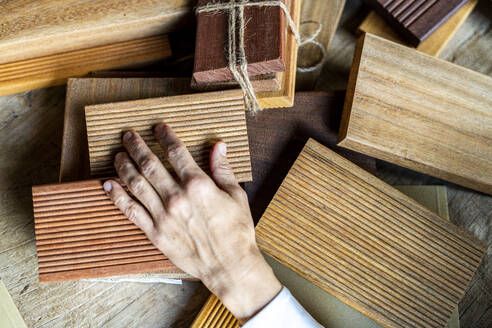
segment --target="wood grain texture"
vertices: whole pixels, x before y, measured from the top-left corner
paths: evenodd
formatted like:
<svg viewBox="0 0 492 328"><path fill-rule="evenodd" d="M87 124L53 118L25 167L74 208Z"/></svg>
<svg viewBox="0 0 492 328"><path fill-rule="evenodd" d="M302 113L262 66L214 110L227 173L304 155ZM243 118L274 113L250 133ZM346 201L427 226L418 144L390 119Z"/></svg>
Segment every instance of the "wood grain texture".
<svg viewBox="0 0 492 328"><path fill-rule="evenodd" d="M345 4L346 0L326 0L324 1L311 1L302 5L301 22L314 22L322 24L322 30L315 40L320 43L329 51L331 43L337 29ZM299 48L297 67L311 67L315 65L321 60L323 60L321 51L316 45L308 44ZM321 72L321 68L312 72L297 72L296 81L296 91L305 91L314 90L315 84ZM300 31L304 37L312 36L318 27L318 25L314 23L301 24Z"/></svg>
<svg viewBox="0 0 492 328"><path fill-rule="evenodd" d="M272 268L282 285L288 288L292 294L316 321L325 327L338 328L346 327L348 321L352 326L362 328L377 328L381 326L324 291L278 262L265 255L265 258ZM440 216L449 221L446 191L446 186L396 186L397 189ZM230 319L231 314L218 299L212 293L193 323L192 328L201 328L212 327L216 328L237 327L237 320ZM460 328L458 309L456 309L447 325L448 328Z"/></svg>
<svg viewBox="0 0 492 328"><path fill-rule="evenodd" d="M436 0L365 0L365 2L372 6L374 10L392 26L413 46L417 46L430 35L469 0L448 0L444 1Z"/></svg>
<svg viewBox="0 0 492 328"><path fill-rule="evenodd" d="M438 56L454 35L471 13L478 2L478 0L470 0L465 4L425 40L418 45L416 49L424 53L434 56ZM358 30L359 34L364 32L379 36L388 40L402 44L407 45L407 44L378 14L371 11L364 21L359 25Z"/></svg>
<svg viewBox="0 0 492 328"><path fill-rule="evenodd" d="M451 316L487 249L487 245L469 233L449 223L411 199L310 138L256 228L257 242L263 251L313 283L369 317L385 327L405 327L410 326L443 327Z"/></svg>
<svg viewBox="0 0 492 328"><path fill-rule="evenodd" d="M0 309L1 327L4 328L27 328L27 327L19 312L12 299L2 280L0 280Z"/></svg>
<svg viewBox="0 0 492 328"><path fill-rule="evenodd" d="M114 174L114 155L123 149L121 138L124 132L133 129L140 134L154 153L169 166L165 158L164 152L153 136L153 127L160 122L165 122L170 125L185 144L198 164L208 172L209 154L212 145L219 140L225 141L228 145L228 159L239 182L251 181L252 176L246 124L244 101L241 90L230 90L190 95L176 96L132 101L109 104L86 106L86 124L89 148L89 157L92 176L105 176Z"/></svg>
<svg viewBox="0 0 492 328"><path fill-rule="evenodd" d="M281 72L281 91L259 92L257 93L258 101L262 109L269 108L275 108L292 107L294 103L294 99L296 78L298 50L297 42L293 34L289 31L287 34L286 45L285 68L285 72ZM291 16L296 25L299 29L302 0L290 0L289 6Z"/></svg>
<svg viewBox="0 0 492 328"><path fill-rule="evenodd" d="M3 64L0 64L0 96L31 90L65 84L68 78L84 76L92 71L120 68L124 68L153 63L171 56L171 49L167 35L161 35L141 39L110 44L93 48L78 50L37 58Z"/></svg>
<svg viewBox="0 0 492 328"><path fill-rule="evenodd" d="M103 189L101 180L90 180L86 181L33 187L33 198L34 218L39 278L40 283L53 282L129 274L161 271L174 272L180 276L184 273L178 269L151 243L142 231L129 220L113 203Z"/></svg>
<svg viewBox="0 0 492 328"><path fill-rule="evenodd" d="M255 92L280 91L282 86L281 83L283 74L279 73L272 73L268 74L257 75L250 78L251 83ZM225 81L221 82L203 83L198 83L192 78L191 85L191 89L199 91L211 91L233 89L239 89L238 83L234 80Z"/></svg>
<svg viewBox="0 0 492 328"><path fill-rule="evenodd" d="M492 195L492 113L490 105L492 104L492 78L463 68L369 34L359 38L349 82L340 131L339 145L372 156L444 179Z"/></svg>
<svg viewBox="0 0 492 328"><path fill-rule="evenodd" d="M88 0L82 2L77 0L24 0L20 1L1 1L0 6L0 64L14 62L111 44L154 36L167 33L175 30L185 23L194 3L190 0L165 0L161 1L147 0L140 1L122 0L110 0L106 1Z"/></svg>
<svg viewBox="0 0 492 328"><path fill-rule="evenodd" d="M244 51L248 65L248 75L252 76L285 71L285 46L287 30L284 14L280 7L261 7L245 7L244 12L244 20L247 24L244 30ZM227 81L234 79L229 67L229 60L227 56L228 33L229 27L229 10L197 14L197 27L193 78L198 84ZM208 5L210 0L198 0L197 7ZM227 3L231 1L221 1Z"/></svg>
<svg viewBox="0 0 492 328"><path fill-rule="evenodd" d="M250 147L251 161L253 169L253 181L245 183L244 187L247 193L254 221L258 222L293 163L309 138L315 138L324 145L334 149L337 153L341 154L372 173L376 173L376 164L374 159L336 146L337 137L343 106L344 92L298 92L295 96L295 103L292 108L284 109L266 109L254 115L247 115L248 138Z"/></svg>
<svg viewBox="0 0 492 328"><path fill-rule="evenodd" d="M59 182L64 182L90 179L90 169L85 118L85 106L99 104L168 96L191 93L189 78L162 78L154 77L141 78L137 77L113 78L76 78L68 80L65 108L62 145L61 146L61 157Z"/></svg>

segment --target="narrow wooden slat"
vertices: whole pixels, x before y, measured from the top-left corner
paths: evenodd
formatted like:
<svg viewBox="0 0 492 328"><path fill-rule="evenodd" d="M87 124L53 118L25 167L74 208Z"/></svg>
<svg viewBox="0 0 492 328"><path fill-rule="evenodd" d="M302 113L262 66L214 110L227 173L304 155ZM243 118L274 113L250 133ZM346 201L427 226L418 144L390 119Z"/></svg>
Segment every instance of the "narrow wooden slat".
<svg viewBox="0 0 492 328"><path fill-rule="evenodd" d="M257 226L256 231L258 243L263 251L313 283L384 326L391 327L419 326L434 327L444 326L457 305L487 248L485 244L466 232L452 225L350 162L310 139L306 145Z"/></svg>
<svg viewBox="0 0 492 328"><path fill-rule="evenodd" d="M117 43L86 49L78 50L10 63L0 65L0 96L30 90L64 84L71 77L77 77L85 75L92 71L128 67L138 65L147 64L167 58L172 54L167 35L162 35Z"/></svg>
<svg viewBox="0 0 492 328"><path fill-rule="evenodd" d="M492 78L469 70L369 34L365 34L359 39L350 76L340 130L338 145L418 171L492 195L492 112L490 106L492 102Z"/></svg>
<svg viewBox="0 0 492 328"><path fill-rule="evenodd" d="M139 273L162 271L173 271L183 275L147 238L142 231L126 218L118 208L114 206L102 188L102 181L97 180L33 187L33 205L34 209L36 244L38 252L39 282L49 282ZM96 195L88 197L87 194Z"/></svg>
<svg viewBox="0 0 492 328"><path fill-rule="evenodd" d="M238 180L244 182L251 180L251 169L244 104L242 92L238 90L230 90L189 95L150 99L90 106L86 106L86 122L91 172L93 176L106 176L114 174L114 167L113 162L115 154L122 149L121 137L124 132L133 129L143 135L148 145L165 164L169 167L162 150L153 136L152 129L158 123L165 122L171 126L189 149L195 159L202 168L208 170L210 149L214 141L223 140L228 144L228 157Z"/></svg>

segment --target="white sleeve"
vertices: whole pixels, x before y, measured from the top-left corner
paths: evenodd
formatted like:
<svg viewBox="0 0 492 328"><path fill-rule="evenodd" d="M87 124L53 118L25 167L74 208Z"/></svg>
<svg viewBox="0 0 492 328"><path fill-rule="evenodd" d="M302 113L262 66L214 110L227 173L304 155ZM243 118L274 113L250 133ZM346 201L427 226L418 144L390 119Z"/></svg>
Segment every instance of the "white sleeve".
<svg viewBox="0 0 492 328"><path fill-rule="evenodd" d="M278 327L281 328L318 328L322 326L314 320L311 316L293 296L287 288L283 287L281 291L273 300L251 319L246 322L242 327L245 328L261 328L265 327L274 328Z"/></svg>

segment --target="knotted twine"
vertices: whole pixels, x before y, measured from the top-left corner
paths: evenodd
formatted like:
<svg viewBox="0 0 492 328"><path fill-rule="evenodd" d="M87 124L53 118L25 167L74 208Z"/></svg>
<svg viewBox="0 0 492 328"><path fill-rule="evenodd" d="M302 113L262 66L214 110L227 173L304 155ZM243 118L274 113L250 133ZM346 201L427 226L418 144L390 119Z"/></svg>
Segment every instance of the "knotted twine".
<svg viewBox="0 0 492 328"><path fill-rule="evenodd" d="M196 9L196 14L210 12L215 12L228 11L229 15L228 24L228 49L229 68L233 76L243 91L246 108L249 111L256 112L262 110L247 71L248 64L246 59L245 50L244 33L246 25L244 19L244 7L270 7L275 6L281 8L288 23L289 29L294 35L299 47L309 43L314 44L322 50L323 56L319 63L311 67L296 69L301 72L309 72L318 69L323 63L326 53L325 47L315 39L322 29L322 24L318 23L319 27L308 39L302 40L293 20L285 4L281 1L273 0L269 1L249 2L249 0L230 0L226 3L209 3ZM236 37L236 31L238 28L238 37Z"/></svg>

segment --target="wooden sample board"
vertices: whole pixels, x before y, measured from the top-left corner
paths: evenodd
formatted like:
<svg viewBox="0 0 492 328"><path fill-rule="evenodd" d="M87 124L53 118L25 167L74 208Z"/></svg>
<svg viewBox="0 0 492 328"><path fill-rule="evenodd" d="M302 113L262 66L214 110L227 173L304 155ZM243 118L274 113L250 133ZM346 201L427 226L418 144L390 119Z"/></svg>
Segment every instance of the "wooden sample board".
<svg viewBox="0 0 492 328"><path fill-rule="evenodd" d="M445 326L458 303L487 249L487 245L465 231L453 225L352 163L310 139L294 164L256 228L258 244L264 252L315 284L385 327L430 326Z"/></svg>
<svg viewBox="0 0 492 328"><path fill-rule="evenodd" d="M154 153L166 164L164 152L155 139L153 133L153 128L157 123L165 122L171 126L179 137L185 144L197 163L208 172L209 160L209 153L212 145L219 140L225 141L228 145L228 159L239 182L246 182L252 179L243 94L241 90L231 90L206 93L139 100L109 104L86 106L86 122L91 172L93 176L106 176L114 174L114 155L123 149L121 138L124 132L133 129L139 133Z"/></svg>
<svg viewBox="0 0 492 328"><path fill-rule="evenodd" d="M165 0L159 1L145 0L141 1L111 0L104 1L92 0L81 1L75 0L26 0L24 1L3 1L0 5L0 27L0 64L9 63L85 49L164 34L175 30L186 21L194 3L190 0Z"/></svg>
<svg viewBox="0 0 492 328"><path fill-rule="evenodd" d="M8 63L0 65L0 96L42 88L65 84L68 78L84 76L92 71L131 67L153 63L171 56L171 49L167 35L162 35L140 39L122 42L86 49L76 50L54 55Z"/></svg>
<svg viewBox="0 0 492 328"><path fill-rule="evenodd" d="M27 328L25 323L13 301L9 293L1 279L0 281L0 322L2 328Z"/></svg>
<svg viewBox="0 0 492 328"><path fill-rule="evenodd" d="M443 1L437 0L364 0L382 17L402 35L410 44L417 46L428 37L451 16L469 0L447 0Z"/></svg>
<svg viewBox="0 0 492 328"><path fill-rule="evenodd" d="M286 286L299 303L324 327L337 328L346 327L348 321L352 327L369 328L380 328L381 326L367 317L310 282L267 255L264 256L282 285ZM398 186L394 187L417 201L443 218L449 219L446 192L446 187L442 186ZM205 328L212 327L217 328L238 327L237 321L218 299L215 295L211 295L196 318L192 326L194 328ZM448 328L460 328L458 309L456 309L447 325Z"/></svg>
<svg viewBox="0 0 492 328"><path fill-rule="evenodd" d="M341 17L346 0L329 0L327 1L311 1L302 6L301 21L307 23L301 24L300 33L305 37L313 36L321 23L322 25L321 31L315 40L325 47L328 52ZM298 61L297 66L301 68L312 67L316 65L319 61L323 60L323 55L321 50L316 45L308 44L299 48ZM306 72L298 71L296 79L296 91L306 91L315 89L315 84L321 72L322 67L314 71Z"/></svg>
<svg viewBox="0 0 492 328"><path fill-rule="evenodd" d="M247 121L248 135L253 173L253 181L245 183L244 187L247 193L254 221L258 222L290 168L307 141L311 137L369 171L375 174L376 170L376 163L375 159L336 146L339 125L343 107L344 92L298 92L295 96L295 102L293 108L283 109L266 109L253 115L247 115Z"/></svg>
<svg viewBox="0 0 492 328"><path fill-rule="evenodd" d="M492 78L466 69L372 35L367 34L359 39L350 76L340 131L339 145L350 149L486 193L492 194L492 92Z"/></svg>
<svg viewBox="0 0 492 328"><path fill-rule="evenodd" d="M434 56L438 56L471 13L478 2L478 0L470 0L465 4L425 40L418 45L416 49L424 53ZM406 45L408 44L388 25L384 19L374 12L370 12L366 18L358 28L359 34L364 32L379 36L391 41Z"/></svg>
<svg viewBox="0 0 492 328"><path fill-rule="evenodd" d="M189 78L129 77L120 77L106 78L101 77L97 78L75 78L68 81L65 105L65 111L61 155L59 182L64 182L90 179L90 169L85 118L85 106L133 100L169 96L191 93Z"/></svg>
<svg viewBox="0 0 492 328"><path fill-rule="evenodd" d="M248 75L252 76L285 71L285 46L287 30L285 17L281 8L277 6L253 6L244 8L244 21L246 22L244 30L244 51L248 66ZM213 12L203 12L197 14L197 27L193 78L199 84L226 81L234 78L229 68L229 61L227 53L229 34L229 23L230 9ZM205 6L211 2L208 0L198 0L197 7ZM224 4L231 1L223 1Z"/></svg>
<svg viewBox="0 0 492 328"><path fill-rule="evenodd" d="M33 201L35 230L39 277L40 283L83 279L139 273L158 272L176 273L180 278L184 273L178 269L151 243L142 231L129 220L113 203L102 188L103 181L97 180L86 181L33 187Z"/></svg>

